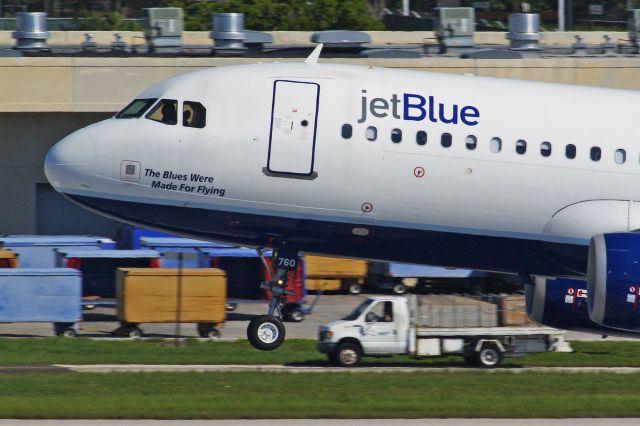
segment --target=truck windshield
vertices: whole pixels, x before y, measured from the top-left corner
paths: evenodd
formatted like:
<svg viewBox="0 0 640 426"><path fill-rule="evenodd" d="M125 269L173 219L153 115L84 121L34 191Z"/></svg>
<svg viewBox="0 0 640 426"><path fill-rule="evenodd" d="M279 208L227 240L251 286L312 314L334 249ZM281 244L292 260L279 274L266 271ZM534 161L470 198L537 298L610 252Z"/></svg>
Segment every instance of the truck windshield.
<svg viewBox="0 0 640 426"><path fill-rule="evenodd" d="M114 117L118 119L122 119L139 118L158 98L153 98L151 99L137 99L132 102L128 105Z"/></svg>
<svg viewBox="0 0 640 426"><path fill-rule="evenodd" d="M357 319L373 302L373 300L371 299L367 299L357 306L354 311L342 319L345 320L352 321Z"/></svg>

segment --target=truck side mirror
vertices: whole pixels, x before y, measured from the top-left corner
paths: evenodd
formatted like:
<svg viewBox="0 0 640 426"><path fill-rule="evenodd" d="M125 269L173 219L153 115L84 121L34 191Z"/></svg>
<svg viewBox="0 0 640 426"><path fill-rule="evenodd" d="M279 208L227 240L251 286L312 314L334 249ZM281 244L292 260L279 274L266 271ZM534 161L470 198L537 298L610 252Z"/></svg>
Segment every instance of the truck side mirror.
<svg viewBox="0 0 640 426"><path fill-rule="evenodd" d="M369 312L366 314L365 321L368 323L373 323L378 321L378 316L373 312Z"/></svg>

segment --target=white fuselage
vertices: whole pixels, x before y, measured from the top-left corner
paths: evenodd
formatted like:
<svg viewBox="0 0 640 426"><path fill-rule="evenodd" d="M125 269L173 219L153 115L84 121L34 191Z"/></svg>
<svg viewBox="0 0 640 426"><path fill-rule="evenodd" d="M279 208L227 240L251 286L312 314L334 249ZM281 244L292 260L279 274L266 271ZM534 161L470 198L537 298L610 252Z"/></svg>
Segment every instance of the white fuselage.
<svg viewBox="0 0 640 426"><path fill-rule="evenodd" d="M58 144L47 157L46 174L58 190L95 210L125 220L197 237L260 245L274 239L304 250L341 255L436 263L448 266L482 267L487 251L495 251L485 269L530 272L524 264L500 268L500 251L509 250L510 241L526 241L536 245L557 244L554 248L587 246L590 237L601 232L632 231L640 227L640 188L636 186L640 173L640 129L635 114L636 92L498 79L337 65L297 64L267 64L217 68L174 77L140 94L139 99L177 99L180 114L184 101L194 101L206 106L206 127L196 128L167 124L142 117L130 119L112 118L76 132ZM404 258L400 245L413 235L422 238L424 252L443 250L434 256ZM447 238L454 236L457 253L468 253L474 261L446 260ZM317 229L329 239L314 250L314 237L302 223L323 223ZM586 258L567 268L581 275ZM355 248L375 245L376 237L385 236L371 252ZM575 146L575 158L567 158L568 144ZM160 207L159 213L148 209L142 218L142 206ZM343 137L343 125L351 126L350 138ZM443 134L450 134L450 147L443 146ZM134 166L136 175L125 174L126 165ZM172 224L167 212L181 212ZM406 249L421 250L418 239ZM331 237L340 248L331 251ZM463 236L476 236L479 240L465 240Z"/></svg>

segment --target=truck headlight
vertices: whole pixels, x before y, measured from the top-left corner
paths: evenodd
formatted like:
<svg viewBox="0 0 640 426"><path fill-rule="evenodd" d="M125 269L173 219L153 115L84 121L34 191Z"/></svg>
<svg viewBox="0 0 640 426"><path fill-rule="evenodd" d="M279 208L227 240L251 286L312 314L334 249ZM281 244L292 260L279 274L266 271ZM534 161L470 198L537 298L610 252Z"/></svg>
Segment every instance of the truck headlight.
<svg viewBox="0 0 640 426"><path fill-rule="evenodd" d="M323 341L332 339L333 335L333 332L331 331L325 330L327 331L320 331L319 336L320 341Z"/></svg>

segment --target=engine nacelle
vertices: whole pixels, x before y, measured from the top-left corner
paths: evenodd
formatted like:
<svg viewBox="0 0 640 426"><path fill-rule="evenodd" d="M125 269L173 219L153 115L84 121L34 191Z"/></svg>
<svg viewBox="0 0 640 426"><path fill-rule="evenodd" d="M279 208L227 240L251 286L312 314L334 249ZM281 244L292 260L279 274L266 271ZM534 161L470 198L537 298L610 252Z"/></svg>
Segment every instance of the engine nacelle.
<svg viewBox="0 0 640 426"><path fill-rule="evenodd" d="M588 269L588 302L590 319L599 324L617 329L640 332L640 308L639 304L640 290L640 233L611 233L592 237L589 250Z"/></svg>
<svg viewBox="0 0 640 426"><path fill-rule="evenodd" d="M531 320L546 326L568 330L608 335L618 333L594 322L589 318L587 296L587 282L583 280L566 279L560 278L556 279L540 277L535 277L535 285L525 285L525 294L527 315Z"/></svg>

